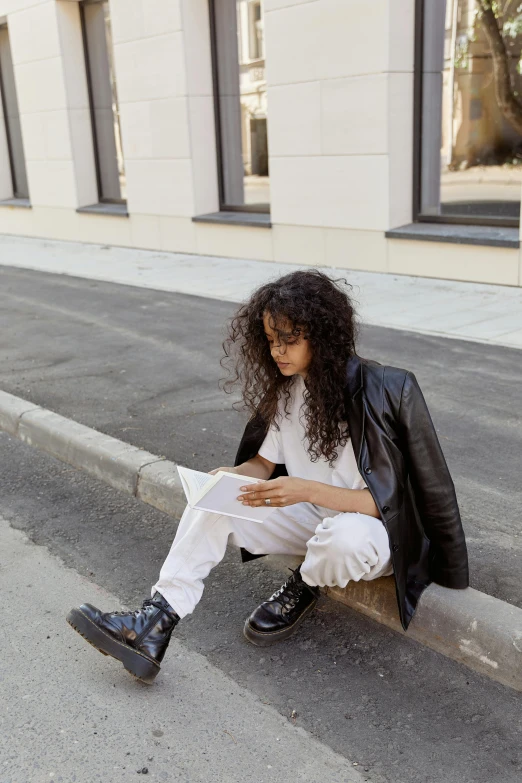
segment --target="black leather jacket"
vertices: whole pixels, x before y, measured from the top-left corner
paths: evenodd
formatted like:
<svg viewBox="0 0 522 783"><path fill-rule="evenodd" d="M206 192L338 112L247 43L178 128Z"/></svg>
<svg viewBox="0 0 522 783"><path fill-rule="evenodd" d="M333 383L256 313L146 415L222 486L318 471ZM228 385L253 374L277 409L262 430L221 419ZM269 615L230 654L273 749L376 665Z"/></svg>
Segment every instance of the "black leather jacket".
<svg viewBox="0 0 522 783"><path fill-rule="evenodd" d="M469 585L467 550L454 486L422 393L413 373L354 356L348 361L345 391L346 418L359 470L367 485L379 510L390 541L399 613L402 626L406 630L412 618L421 593L432 581L449 588L465 588ZM239 465L256 455L268 430L265 423L258 414L247 423L234 464ZM271 478L287 474L285 465L277 465ZM243 550L243 561L257 557Z"/></svg>

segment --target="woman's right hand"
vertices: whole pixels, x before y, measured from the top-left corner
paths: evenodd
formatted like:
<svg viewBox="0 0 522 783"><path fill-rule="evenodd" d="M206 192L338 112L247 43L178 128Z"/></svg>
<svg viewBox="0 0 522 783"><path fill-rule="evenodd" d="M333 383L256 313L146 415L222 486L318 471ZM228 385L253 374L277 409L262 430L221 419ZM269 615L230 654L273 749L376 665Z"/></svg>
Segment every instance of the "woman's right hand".
<svg viewBox="0 0 522 783"><path fill-rule="evenodd" d="M214 475L219 471L227 472L232 473L236 473L238 472L236 467L219 467L208 472L213 475Z"/></svg>

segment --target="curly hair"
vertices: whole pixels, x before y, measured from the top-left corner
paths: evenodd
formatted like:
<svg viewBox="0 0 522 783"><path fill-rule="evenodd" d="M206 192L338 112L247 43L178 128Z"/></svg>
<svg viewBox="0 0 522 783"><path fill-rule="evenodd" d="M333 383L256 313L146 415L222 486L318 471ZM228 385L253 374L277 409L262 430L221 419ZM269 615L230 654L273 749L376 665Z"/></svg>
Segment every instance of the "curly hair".
<svg viewBox="0 0 522 783"><path fill-rule="evenodd" d="M251 412L251 418L260 417L267 428L276 418L279 399L284 399L284 412L288 413L287 406L290 399L293 376L286 377L282 375L272 357L263 322L263 314L270 313L272 327L282 342L298 337L309 340L312 356L305 381L305 426L308 442L308 452L313 463L324 457L332 466L338 456L337 447L345 445L349 436L344 405L344 391L347 360L354 355L358 326L352 300L341 284L352 288L343 277L335 281L317 269L295 271L258 288L246 303L241 306L229 323L227 336L222 345L225 354L220 363L232 376L224 382L222 388L227 393L231 393L237 385L241 386L243 409ZM288 321L293 328L288 333Z"/></svg>

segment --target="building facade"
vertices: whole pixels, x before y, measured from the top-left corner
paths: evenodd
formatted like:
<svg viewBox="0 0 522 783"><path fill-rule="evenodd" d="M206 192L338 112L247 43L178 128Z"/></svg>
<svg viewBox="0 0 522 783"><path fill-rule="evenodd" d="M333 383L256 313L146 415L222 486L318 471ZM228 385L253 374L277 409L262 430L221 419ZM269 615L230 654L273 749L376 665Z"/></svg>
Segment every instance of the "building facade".
<svg viewBox="0 0 522 783"><path fill-rule="evenodd" d="M481 0L179 0L0 0L0 233L162 250L522 286L522 268L519 235L522 183L522 17L519 0L499 4Z"/></svg>

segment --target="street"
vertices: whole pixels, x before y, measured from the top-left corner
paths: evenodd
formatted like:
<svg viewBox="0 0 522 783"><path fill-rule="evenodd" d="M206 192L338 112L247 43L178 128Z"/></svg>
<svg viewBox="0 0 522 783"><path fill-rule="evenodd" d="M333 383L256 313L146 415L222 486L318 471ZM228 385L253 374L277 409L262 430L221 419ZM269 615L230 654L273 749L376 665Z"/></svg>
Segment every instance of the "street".
<svg viewBox="0 0 522 783"><path fill-rule="evenodd" d="M280 577L263 560L243 565L236 549L210 574L199 609L180 623L155 686L145 687L126 674L118 663L102 656L75 634L64 620L70 606L89 600L107 611L140 604L147 595L175 532L174 520L4 435L0 435L0 459L3 467L2 515L10 524L64 560L66 567L47 572L47 557L9 564L9 549L1 548L1 571L14 634L6 638L11 664L3 667L2 690L10 707L0 734L0 755L10 773L1 783L43 783L54 770L57 783L129 780L143 766L149 767L148 780L187 781L337 781L334 772L325 771L325 759L344 757L372 783L518 783L522 767L520 694L494 682L331 601L324 600L291 641L263 650L249 645L242 636L242 623L251 610L280 584ZM258 716L259 705L270 708L277 736L287 744L286 753L262 773L270 737ZM315 749L309 756L279 733L279 718L308 733L305 747ZM231 689L210 689L199 668L205 661L215 679L230 678ZM221 749L211 775L195 748L212 756L216 744ZM237 687L247 693L230 708L219 701L237 695ZM208 703L214 706L219 728L209 726ZM65 728L74 742L64 745L60 730ZM44 643L52 653L41 660ZM23 742L24 756L12 753ZM39 694L35 706L30 693ZM30 617L26 627L19 617Z"/></svg>
<svg viewBox="0 0 522 783"><path fill-rule="evenodd" d="M237 306L227 302L2 267L0 271L0 331L5 336L0 347L0 387L4 390L193 469L209 470L223 464L232 464L246 418L232 410L233 399L219 390L218 381L226 375L219 364L224 325ZM471 584L475 588L522 607L521 563L522 559L520 457L522 446L520 350L367 326L362 329L359 354L415 372L426 397L457 491L470 552Z"/></svg>
<svg viewBox="0 0 522 783"><path fill-rule="evenodd" d="M0 518L2 565L1 585L9 613L3 617L18 622L21 614L30 615L32 620L9 639L3 654L3 669L21 673L23 677L3 677L5 706L0 747L3 761L0 773L3 783L19 781L124 781L139 773L157 781L243 781L248 773L260 781L308 780L319 783L325 773L333 783L360 783L364 779L348 761L308 735L293 729L293 724L214 667L205 658L174 640L169 660L153 693L115 668L109 673L100 655L93 655L81 639L63 627L63 611L68 602L86 600L108 602L111 596L63 566L40 547L29 544ZM39 592L38 615L34 615L36 588ZM260 731L267 744L257 742Z"/></svg>
<svg viewBox="0 0 522 783"><path fill-rule="evenodd" d="M245 616L277 587L281 578L265 560L243 565L234 549L208 579L203 599L195 614L184 619L175 632L176 642L154 687L146 692L114 662L99 655L68 628L64 616L74 603L94 599L106 610L139 605L147 595L176 530L172 519L0 433L2 475L1 516L42 548L36 559L12 568L9 547L18 553L19 540L7 537L2 553L2 572L10 611L31 617L21 643L7 640L21 666L5 666L2 685L11 709L2 733L5 783L39 783L44 780L73 781L122 780L146 766L150 780L329 780L367 780L376 783L513 783L520 779L520 695L325 598L294 639L266 651L249 646L240 633ZM218 387L220 346L224 323L236 308L232 303L5 268L0 270L1 388L179 463L205 470L233 461L244 421ZM414 370L424 391L457 487L469 547L472 586L521 607L518 458L522 441L518 417L520 353L516 350L365 326L361 340L360 354ZM269 768L264 749L255 748L283 726L291 728L284 756ZM208 713L197 715L202 694L214 693L220 733L209 727ZM222 718L223 689L229 681L236 704ZM201 738L213 765L210 776L205 759L194 760ZM64 661L63 679L54 671L49 688L47 666ZM26 712L32 693L38 693L39 712ZM49 571L47 550L63 560ZM24 756L13 755L12 746L26 740ZM44 641L53 646L50 658L40 652ZM63 744L62 729L76 739ZM128 719L129 707L144 720ZM257 732L260 703L264 722ZM304 735L309 755L298 744Z"/></svg>

